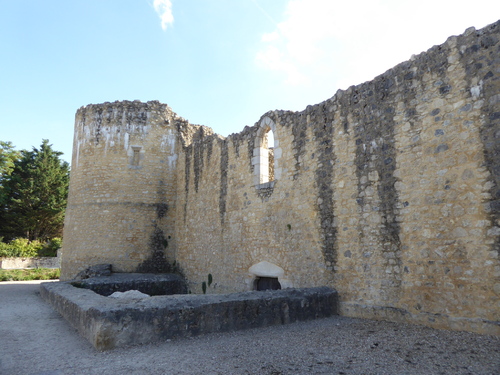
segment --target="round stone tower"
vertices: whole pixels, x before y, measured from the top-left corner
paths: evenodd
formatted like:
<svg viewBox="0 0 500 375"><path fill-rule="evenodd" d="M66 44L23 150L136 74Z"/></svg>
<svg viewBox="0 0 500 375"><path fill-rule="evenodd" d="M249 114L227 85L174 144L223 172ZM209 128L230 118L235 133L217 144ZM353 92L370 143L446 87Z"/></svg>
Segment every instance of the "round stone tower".
<svg viewBox="0 0 500 375"><path fill-rule="evenodd" d="M69 195L66 214L62 252L61 279L65 280L74 278L78 272L96 264L111 263L115 272L166 272L175 256L175 227L174 209L176 188L177 133L175 123L177 117L167 105L154 101L143 103L138 100L82 106L76 113Z"/></svg>

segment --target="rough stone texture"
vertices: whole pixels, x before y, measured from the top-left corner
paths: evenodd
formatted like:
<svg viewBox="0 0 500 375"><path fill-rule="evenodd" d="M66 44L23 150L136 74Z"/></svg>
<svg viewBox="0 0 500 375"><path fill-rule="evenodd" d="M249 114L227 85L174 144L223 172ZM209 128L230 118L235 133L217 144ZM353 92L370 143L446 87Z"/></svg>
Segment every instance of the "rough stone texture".
<svg viewBox="0 0 500 375"><path fill-rule="evenodd" d="M94 265L89 267L84 270L79 272L74 278L74 280L83 280L96 277L105 276L111 276L112 272L112 265L110 264L97 264L99 265Z"/></svg>
<svg viewBox="0 0 500 375"><path fill-rule="evenodd" d="M109 296L115 292L125 292L131 290L136 290L151 296L156 295L163 295L182 294L187 292L186 286L184 281L180 276L173 274L151 274L129 273L116 273L109 276L94 277L80 281L71 281L71 285L80 288L88 289L104 296Z"/></svg>
<svg viewBox="0 0 500 375"><path fill-rule="evenodd" d="M299 112L277 110L266 113L255 125L224 138L201 126L194 126L176 116L169 108L156 102L140 103L128 102L88 106L77 111L74 155L68 216L63 247L63 278L69 278L88 265L109 261L120 270L135 270L147 259L152 259L150 272L175 260L186 276L191 292L200 293L209 273L214 278L206 293L227 293L252 289L255 277L248 270L264 260L284 270L278 282L291 287L333 286L339 292L341 313L351 316L414 322L436 327L500 334L500 21L480 30L471 29L400 64L368 82L337 92L332 98ZM142 169L127 167L125 148L116 136L97 137L105 118L110 118L114 134L130 132L145 151ZM274 181L260 183L259 169L268 150L261 147L268 128L274 132ZM167 220L158 218L156 206L167 202ZM155 190L161 179L168 188ZM116 113L122 117L106 117L102 113ZM162 136L172 141L163 147ZM170 157L175 163L160 163ZM169 246L164 249L160 246L164 239Z"/></svg>
<svg viewBox="0 0 500 375"><path fill-rule="evenodd" d="M41 257L19 258L0 258L0 269L14 269L37 268L60 268L61 258L59 257Z"/></svg>
<svg viewBox="0 0 500 375"><path fill-rule="evenodd" d="M76 114L71 179L65 223L65 235L62 260L62 279L71 279L80 271L91 265L111 262L115 272L169 272L171 263L174 259L176 245L174 235L176 182L177 142L176 122L183 120L174 114L167 106L156 101L146 103L125 101L95 105L88 105L79 109Z"/></svg>
<svg viewBox="0 0 500 375"><path fill-rule="evenodd" d="M223 295L183 295L159 296L130 301L102 296L86 289L76 288L67 282L41 284L41 296L47 301L87 339L97 350L105 350L123 346L161 341L172 338L189 337L212 332L223 332L290 323L331 316L337 314L337 292L327 287L258 292L248 292Z"/></svg>

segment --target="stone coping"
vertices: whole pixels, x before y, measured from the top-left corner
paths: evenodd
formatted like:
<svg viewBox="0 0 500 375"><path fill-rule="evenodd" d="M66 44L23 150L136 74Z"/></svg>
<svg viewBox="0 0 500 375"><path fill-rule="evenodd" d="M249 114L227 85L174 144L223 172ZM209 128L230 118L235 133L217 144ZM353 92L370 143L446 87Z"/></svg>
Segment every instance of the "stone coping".
<svg viewBox="0 0 500 375"><path fill-rule="evenodd" d="M40 268L60 268L60 264L61 258L59 257L4 257L0 259L0 269L17 269Z"/></svg>
<svg viewBox="0 0 500 375"><path fill-rule="evenodd" d="M41 283L41 297L48 302L98 350L106 350L125 346L143 344L170 339L194 336L206 333L230 331L291 323L336 315L338 308L338 298L336 290L324 287L257 292L258 291L227 294L154 296L142 299L119 299L102 296L88 289L74 287L70 282Z"/></svg>

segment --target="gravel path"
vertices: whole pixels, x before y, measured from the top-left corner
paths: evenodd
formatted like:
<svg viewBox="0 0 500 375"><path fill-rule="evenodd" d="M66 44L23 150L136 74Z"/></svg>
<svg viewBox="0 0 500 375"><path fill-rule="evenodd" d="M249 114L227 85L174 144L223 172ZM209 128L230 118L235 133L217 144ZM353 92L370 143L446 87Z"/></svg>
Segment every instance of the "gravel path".
<svg viewBox="0 0 500 375"><path fill-rule="evenodd" d="M39 297L39 282L2 282L0 286L0 374L47 375L78 374L262 374L270 375L291 374L500 374L500 337L486 336L462 332L440 331L424 327L341 317L336 317L282 326L220 334L211 334L191 339L175 340L157 344L125 348L99 353L47 304Z"/></svg>

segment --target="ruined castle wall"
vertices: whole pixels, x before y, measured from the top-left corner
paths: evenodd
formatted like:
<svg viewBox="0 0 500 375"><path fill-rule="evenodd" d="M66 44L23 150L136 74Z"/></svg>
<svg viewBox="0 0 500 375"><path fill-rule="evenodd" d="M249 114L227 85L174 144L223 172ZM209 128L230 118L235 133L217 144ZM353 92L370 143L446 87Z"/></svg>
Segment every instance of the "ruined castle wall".
<svg viewBox="0 0 500 375"><path fill-rule="evenodd" d="M92 265L111 262L114 271L123 272L143 271L156 272L168 270L168 263L173 261L175 254L175 209L177 148L177 135L172 112L166 105L155 102L142 103L127 101L86 106L79 109L76 115L70 188L66 216L62 255L62 279L71 279L80 271Z"/></svg>
<svg viewBox="0 0 500 375"><path fill-rule="evenodd" d="M193 291L200 292L202 282L207 280L209 273L214 277L210 292L225 292L251 290L254 277L249 276L248 268L265 260L285 270L279 281L285 286L314 286L327 284L327 274L319 245L319 235L317 229L318 214L310 208L316 204L316 197L303 192L311 188L307 180L294 180L290 177L277 181L274 188L264 187L255 189L252 161L254 150L254 139L259 128L255 126L225 139L217 136L196 137L180 156L179 165L177 217L178 261L185 272ZM293 137L285 128L278 127L275 136L286 150L279 160L284 162L280 166L283 170L292 169L295 163L292 149Z"/></svg>
<svg viewBox="0 0 500 375"><path fill-rule="evenodd" d="M343 315L420 323L432 326L500 334L500 22L478 31L471 29L399 65L370 81L337 93L332 98L299 112L273 111L266 113L256 124L226 138L216 135L209 128L191 125L159 102L119 102L85 106L77 111L70 187L62 253L62 279L69 279L88 266L109 262L117 272L166 272L174 260L188 279L190 291L201 294L205 282L208 294L252 290L259 277L277 277L282 287L333 286L339 293ZM265 149L267 131L274 132L274 149Z"/></svg>
<svg viewBox="0 0 500 375"><path fill-rule="evenodd" d="M354 189L337 188L335 194L338 208L353 202L353 195L358 206L343 214L338 214L338 234L348 234L338 252L339 280L335 285L345 290L343 307L345 314L357 316L379 316L393 319L399 317L426 324L487 332L497 331L500 308L499 279L500 275L498 215L499 131L500 55L499 24L478 32L470 30L463 36L449 38L444 45L436 47L395 68L372 81L339 94L333 103L336 148L353 149L346 163L354 168L337 179L349 180ZM353 252L349 232L359 233L359 250ZM357 227L348 226L350 220L357 223Z"/></svg>
<svg viewBox="0 0 500 375"><path fill-rule="evenodd" d="M255 277L250 268L264 261L280 268L279 279L283 286L300 287L330 285L338 289L343 314L370 318L377 317L487 333L499 333L500 295L500 27L498 23L479 31L471 29L397 66L371 81L339 92L331 99L300 112L272 111L263 116L256 125L224 139L204 132L203 128L183 139L184 147L179 156L177 187L177 260L188 278L192 291L199 292L209 273L214 277L208 293L251 289ZM271 126L275 134L275 181L260 185L255 170L260 168L258 144L264 128Z"/></svg>

